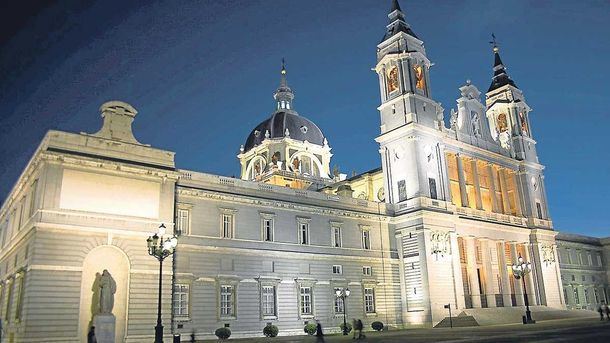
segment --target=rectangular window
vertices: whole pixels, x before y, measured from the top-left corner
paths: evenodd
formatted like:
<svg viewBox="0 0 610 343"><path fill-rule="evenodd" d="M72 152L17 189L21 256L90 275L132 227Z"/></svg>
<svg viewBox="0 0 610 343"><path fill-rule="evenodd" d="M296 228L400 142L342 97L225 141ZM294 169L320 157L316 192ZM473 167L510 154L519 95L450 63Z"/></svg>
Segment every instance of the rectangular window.
<svg viewBox="0 0 610 343"><path fill-rule="evenodd" d="M300 244L306 245L309 244L309 224L307 223L300 223L299 226L299 232L300 240Z"/></svg>
<svg viewBox="0 0 610 343"><path fill-rule="evenodd" d="M368 276L372 276L372 267L368 266L363 266L362 271L363 269L363 275Z"/></svg>
<svg viewBox="0 0 610 343"><path fill-rule="evenodd" d="M342 247L342 236L341 227L339 226L333 225L335 226L332 226L333 241L332 243L334 247Z"/></svg>
<svg viewBox="0 0 610 343"><path fill-rule="evenodd" d="M29 213L28 217L30 217L35 213L36 207L35 209L36 203L36 193L38 181L37 179L32 183L31 188L29 208Z"/></svg>
<svg viewBox="0 0 610 343"><path fill-rule="evenodd" d="M177 229L180 234L182 234L186 235L190 233L189 221L190 219L190 211L187 209L178 209L177 212Z"/></svg>
<svg viewBox="0 0 610 343"><path fill-rule="evenodd" d="M593 265L592 256L589 252L587 256L588 258L588 265L591 266Z"/></svg>
<svg viewBox="0 0 610 343"><path fill-rule="evenodd" d="M365 312L368 313L375 313L375 300L374 289L372 288L365 288L364 291L364 296Z"/></svg>
<svg viewBox="0 0 610 343"><path fill-rule="evenodd" d="M343 291L343 289L338 287L335 287L333 296L335 300L334 301L334 308L335 314L343 314L345 309L344 304L343 298L339 297L336 296L336 292L339 291L339 292Z"/></svg>
<svg viewBox="0 0 610 343"><path fill-rule="evenodd" d="M276 316L276 306L275 302L276 296L275 286L262 286L262 292L261 296L262 300L262 306L263 316Z"/></svg>
<svg viewBox="0 0 610 343"><path fill-rule="evenodd" d="M542 209L541 204L540 202L536 202L536 207L537 211L538 219L543 219Z"/></svg>
<svg viewBox="0 0 610 343"><path fill-rule="evenodd" d="M366 250L370 250L371 249L370 240L370 230L366 229L363 229L362 232L362 248Z"/></svg>
<svg viewBox="0 0 610 343"><path fill-rule="evenodd" d="M582 252L578 251L577 254L578 254L579 262L580 265L584 265L583 256Z"/></svg>
<svg viewBox="0 0 610 343"><path fill-rule="evenodd" d="M235 290L234 286L230 285L221 285L220 290L220 313L221 317L235 317L235 307L234 309L235 301Z"/></svg>
<svg viewBox="0 0 610 343"><path fill-rule="evenodd" d="M12 302L13 296L13 292L15 284L14 280L10 280L8 284L6 285L7 289L7 293L5 302L6 302L5 312L4 313L4 318L6 318L7 322L9 321L11 312Z"/></svg>
<svg viewBox="0 0 610 343"><path fill-rule="evenodd" d="M437 193L436 180L433 178L429 178L430 197L433 199L437 199Z"/></svg>
<svg viewBox="0 0 610 343"><path fill-rule="evenodd" d="M234 216L233 214L223 213L222 216L222 238L233 238L233 234Z"/></svg>
<svg viewBox="0 0 610 343"><path fill-rule="evenodd" d="M274 224L273 219L269 218L263 218L262 221L262 232L263 240L269 242L273 241L273 228Z"/></svg>
<svg viewBox="0 0 610 343"><path fill-rule="evenodd" d="M313 314L312 309L312 288L310 287L300 287L300 309L301 315L311 315Z"/></svg>
<svg viewBox="0 0 610 343"><path fill-rule="evenodd" d="M188 310L189 306L189 284L174 284L174 315L177 317L189 317L189 312Z"/></svg>
<svg viewBox="0 0 610 343"><path fill-rule="evenodd" d="M333 265L332 268L333 274L338 274L338 275L342 274L342 266L340 265Z"/></svg>

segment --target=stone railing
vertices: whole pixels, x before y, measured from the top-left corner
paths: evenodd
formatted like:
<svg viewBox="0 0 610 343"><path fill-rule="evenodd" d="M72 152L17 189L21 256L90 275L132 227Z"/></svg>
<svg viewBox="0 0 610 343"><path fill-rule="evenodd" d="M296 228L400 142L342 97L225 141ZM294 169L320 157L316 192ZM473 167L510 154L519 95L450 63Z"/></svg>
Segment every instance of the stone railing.
<svg viewBox="0 0 610 343"><path fill-rule="evenodd" d="M364 209L369 212L376 212L380 210L382 214L386 214L388 205L384 203L379 203L360 199L344 197L338 195L300 189L279 186L253 181L249 181L233 178L209 174L180 170L182 185L188 186L189 184L201 186L208 185L212 188L220 188L235 189L239 188L239 192L242 193L249 191L270 193L298 198L302 199L326 201L331 201L335 203L357 208Z"/></svg>

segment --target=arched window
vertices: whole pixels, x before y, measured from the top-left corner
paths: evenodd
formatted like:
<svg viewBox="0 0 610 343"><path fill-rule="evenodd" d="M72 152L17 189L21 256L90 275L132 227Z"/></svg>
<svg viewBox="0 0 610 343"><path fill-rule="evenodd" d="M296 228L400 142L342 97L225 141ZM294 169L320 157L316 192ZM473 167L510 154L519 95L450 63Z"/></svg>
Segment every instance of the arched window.
<svg viewBox="0 0 610 343"><path fill-rule="evenodd" d="M304 175L311 176L320 177L322 173L322 168L319 160L314 156L310 154L306 153L297 153L291 158L290 169L294 172L300 173Z"/></svg>
<svg viewBox="0 0 610 343"><path fill-rule="evenodd" d="M252 159L249 164L247 168L246 174L248 179L250 180L254 180L258 176L262 174L265 170L266 163L265 159L261 156L257 156Z"/></svg>

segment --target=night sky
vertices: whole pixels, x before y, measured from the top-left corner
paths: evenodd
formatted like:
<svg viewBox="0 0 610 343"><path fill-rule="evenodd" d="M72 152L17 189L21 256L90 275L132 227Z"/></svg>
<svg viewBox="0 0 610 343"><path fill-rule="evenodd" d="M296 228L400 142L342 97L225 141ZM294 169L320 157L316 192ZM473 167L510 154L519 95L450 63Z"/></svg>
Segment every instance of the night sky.
<svg viewBox="0 0 610 343"><path fill-rule="evenodd" d="M362 172L381 165L374 138L379 134L379 87L374 68L376 47L384 33L391 0L191 1L105 1L92 2L72 1L6 2L0 6L0 198L5 198L46 132L51 129L93 133L102 125L98 107L107 100L124 100L140 111L134 122L134 133L140 142L176 152L176 164L180 168L230 176L239 176L238 149L255 126L269 116L274 109L273 92L278 85L281 59L286 57L289 83L296 95L294 109L320 126L334 151L333 164L339 165L343 173ZM400 2L415 33L425 42L428 56L435 64L431 72L432 97L443 104L446 118L459 95L458 88L468 79L484 92L491 80L493 58L489 42L492 31L498 37L503 61L532 109L531 122L540 160L547 168L545 174L551 214L557 230L597 236L610 236L610 155L608 145L610 57L610 1L408 1Z"/></svg>

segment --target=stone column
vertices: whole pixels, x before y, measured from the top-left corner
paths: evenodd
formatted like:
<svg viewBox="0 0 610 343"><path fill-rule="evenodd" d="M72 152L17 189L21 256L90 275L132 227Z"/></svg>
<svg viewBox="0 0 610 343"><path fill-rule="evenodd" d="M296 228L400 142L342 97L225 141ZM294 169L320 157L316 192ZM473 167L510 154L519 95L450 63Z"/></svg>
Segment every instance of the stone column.
<svg viewBox="0 0 610 343"><path fill-rule="evenodd" d="M457 235L455 232L450 232L450 241L452 254L451 256L452 260L453 276L454 285L456 302L456 309L465 309L464 284L462 278L461 268L460 253Z"/></svg>
<svg viewBox="0 0 610 343"><path fill-rule="evenodd" d="M473 308L481 308L481 291L479 287L478 280L477 272L476 253L476 249L475 238L471 237L464 237L467 253L467 273L469 277L468 281L472 299L472 304Z"/></svg>
<svg viewBox="0 0 610 343"><path fill-rule="evenodd" d="M489 190L491 198L492 204L492 210L495 214L500 212L496 195L495 182L495 180L493 166L490 162L489 164L488 162L487 167L490 182L489 186Z"/></svg>
<svg viewBox="0 0 610 343"><path fill-rule="evenodd" d="M469 206L468 201L467 189L466 184L463 165L462 158L460 154L456 154L456 158L458 171L459 185L460 193L461 197L462 207L467 207Z"/></svg>
<svg viewBox="0 0 610 343"><path fill-rule="evenodd" d="M510 203L508 197L507 185L506 178L505 170L503 168L499 170L499 177L502 195L503 205L504 209L503 213L506 214L510 214Z"/></svg>
<svg viewBox="0 0 610 343"><path fill-rule="evenodd" d="M513 177L513 181L515 186L514 190L515 194L515 196L516 216L521 216L523 215L522 210L522 205L521 207L522 201L522 195L520 191L520 187L518 175L516 174L519 172L512 173Z"/></svg>
<svg viewBox="0 0 610 343"><path fill-rule="evenodd" d="M482 210L483 209L482 202L480 186L478 171L477 164L477 160L475 159L471 159L471 165L473 176L473 180L475 192L476 208L480 210Z"/></svg>
<svg viewBox="0 0 610 343"><path fill-rule="evenodd" d="M499 270L501 279L502 289L502 295L505 308L506 307L511 307L512 305L511 293L510 282L511 282L510 278L513 277L508 270L505 252L505 241L501 241L496 245L502 249L499 251L498 256Z"/></svg>
<svg viewBox="0 0 610 343"><path fill-rule="evenodd" d="M481 274L483 275L485 292L488 307L496 307L495 295L494 288L494 277L492 267L492 263L491 248L490 243L494 243L486 239L481 240L482 260L482 267Z"/></svg>
<svg viewBox="0 0 610 343"><path fill-rule="evenodd" d="M511 272L509 276L514 279L512 281L514 285L517 306L524 306L524 301L522 284L521 280L516 280ZM516 247L517 244L515 242L511 242L510 245L511 255L511 259L510 263L511 265L517 262L518 260L518 255Z"/></svg>

